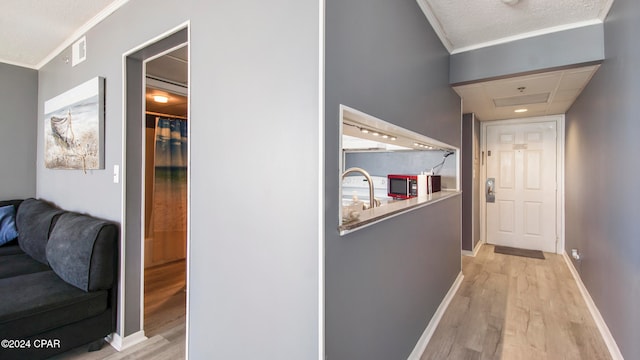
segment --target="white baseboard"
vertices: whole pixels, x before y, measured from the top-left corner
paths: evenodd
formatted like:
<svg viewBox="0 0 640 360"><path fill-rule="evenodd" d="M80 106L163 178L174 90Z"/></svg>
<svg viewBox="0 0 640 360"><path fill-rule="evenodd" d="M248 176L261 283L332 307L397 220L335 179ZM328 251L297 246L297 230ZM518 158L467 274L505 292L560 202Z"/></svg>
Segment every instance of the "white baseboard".
<svg viewBox="0 0 640 360"><path fill-rule="evenodd" d="M429 342L435 331L445 312L448 307L461 284L464 277L461 271L447 293L431 319L422 335L418 341L411 354L409 355L408 360L419 360L426 349Z"/></svg>
<svg viewBox="0 0 640 360"><path fill-rule="evenodd" d="M123 338L117 333L113 333L105 338L108 343L118 351L122 351L126 349L142 342L148 339L145 335L143 330L142 330Z"/></svg>
<svg viewBox="0 0 640 360"><path fill-rule="evenodd" d="M592 316L609 351L613 360L622 360L624 359L616 342L589 293L566 251L563 251L562 254L571 272Z"/></svg>
<svg viewBox="0 0 640 360"><path fill-rule="evenodd" d="M483 241L478 241L473 251L466 250L462 250L462 254L463 256L467 256L476 257L480 249L484 243Z"/></svg>

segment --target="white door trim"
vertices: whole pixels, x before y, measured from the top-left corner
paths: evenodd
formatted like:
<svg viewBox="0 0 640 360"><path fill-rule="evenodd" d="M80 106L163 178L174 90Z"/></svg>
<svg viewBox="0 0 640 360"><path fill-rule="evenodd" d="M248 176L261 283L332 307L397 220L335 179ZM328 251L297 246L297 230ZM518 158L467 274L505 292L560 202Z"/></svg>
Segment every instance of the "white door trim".
<svg viewBox="0 0 640 360"><path fill-rule="evenodd" d="M564 227L565 221L564 191L565 153L565 114L547 116L493 121L481 121L482 130L480 140L481 162L480 177L483 181L481 186L480 197L480 212L481 242L487 242L486 209L486 200L484 186L487 171L486 166L487 141L486 136L488 125L515 125L554 121L556 124L557 133L556 150L557 162L556 181L557 185L556 200L556 234L557 238L556 245L556 254L562 254L564 250L565 238L565 231Z"/></svg>
<svg viewBox="0 0 640 360"><path fill-rule="evenodd" d="M127 157L136 155L128 155L127 142L128 136L127 127L129 104L129 95L139 97L140 102L144 102L144 93L132 95L127 93L128 85L128 78L127 59L134 54L179 32L186 30L188 41L171 49L191 44L191 30L190 21L188 20L138 45L122 54L122 142L121 149L122 153L120 173L121 191L121 201L120 258L118 313L118 330L107 339L116 350L121 351L146 339L144 332L144 213L137 214L133 211L127 209L127 193L128 187L140 195L144 192L144 175L139 183L133 183L127 180ZM127 269L126 265L127 255L126 248L129 241L140 247L140 262L137 270L140 275L139 294L139 330L127 336L125 316L126 307L126 279ZM189 317L190 311L189 307L190 261L190 216L191 212L190 205L191 196L190 191L191 186L190 181L191 177L189 172L187 179L187 194L189 201L187 208L187 255L186 259L187 273L187 278L185 342L185 355L188 359L189 329ZM128 237L128 215L134 216L139 215L142 235L138 237ZM142 63L142 82L146 71L146 58ZM191 104L191 95L189 90L188 95L188 111L190 114ZM189 63L188 70L188 81L191 85L191 72ZM189 141L188 156L188 163L190 164L191 145ZM139 205L144 209L144 198L143 195ZM190 127L188 127L188 138L191 139ZM140 143L144 145L144 137L140 137ZM144 146L140 155L144 160ZM144 113L141 111L139 120L143 119ZM130 258L138 258L130 254ZM189 46L189 59L191 59ZM136 121L136 117L131 121Z"/></svg>

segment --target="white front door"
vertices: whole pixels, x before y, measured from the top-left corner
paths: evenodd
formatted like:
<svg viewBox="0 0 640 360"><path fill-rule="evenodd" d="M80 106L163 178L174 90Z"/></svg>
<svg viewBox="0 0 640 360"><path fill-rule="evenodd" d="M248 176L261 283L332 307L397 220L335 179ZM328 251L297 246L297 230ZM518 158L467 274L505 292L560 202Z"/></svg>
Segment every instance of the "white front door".
<svg viewBox="0 0 640 360"><path fill-rule="evenodd" d="M486 212L487 216L487 242L491 244L556 253L556 193L557 189L556 138L557 130L555 121L522 124L498 125L488 125L486 134L487 146L487 181L494 179L491 189L485 188L485 194L492 193L495 198L493 203L487 196Z"/></svg>

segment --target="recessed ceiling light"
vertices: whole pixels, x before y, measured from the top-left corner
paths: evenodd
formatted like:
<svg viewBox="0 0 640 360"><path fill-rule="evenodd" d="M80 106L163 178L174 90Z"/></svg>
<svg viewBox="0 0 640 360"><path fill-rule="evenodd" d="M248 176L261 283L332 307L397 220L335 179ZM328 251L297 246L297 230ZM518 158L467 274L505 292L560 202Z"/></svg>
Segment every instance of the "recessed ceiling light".
<svg viewBox="0 0 640 360"><path fill-rule="evenodd" d="M168 98L167 96L159 95L154 95L153 98L155 102L162 103L166 103L168 102Z"/></svg>
<svg viewBox="0 0 640 360"><path fill-rule="evenodd" d="M518 113L523 113L528 111L528 109L524 108L520 108L522 109L517 109L513 112Z"/></svg>

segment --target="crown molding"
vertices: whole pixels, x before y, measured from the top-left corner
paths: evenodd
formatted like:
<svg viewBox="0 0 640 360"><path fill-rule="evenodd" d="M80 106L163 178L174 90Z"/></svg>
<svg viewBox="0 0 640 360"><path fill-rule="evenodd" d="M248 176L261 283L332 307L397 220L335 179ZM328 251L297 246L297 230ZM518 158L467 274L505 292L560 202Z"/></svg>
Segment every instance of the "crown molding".
<svg viewBox="0 0 640 360"><path fill-rule="evenodd" d="M450 52L452 55L465 52L493 46L539 36L583 27L595 25L603 23L602 20L596 19L591 20L552 27L524 33L499 39L471 45L454 49Z"/></svg>
<svg viewBox="0 0 640 360"><path fill-rule="evenodd" d="M129 1L130 0L117 0L106 7L77 30L34 67L30 68L39 69L48 63L63 51L70 46L79 38L99 23L105 19Z"/></svg>
<svg viewBox="0 0 640 360"><path fill-rule="evenodd" d="M445 31L437 17L433 11L427 0L416 0L420 8L424 14L442 43L450 54L453 50L453 45L447 36Z"/></svg>

